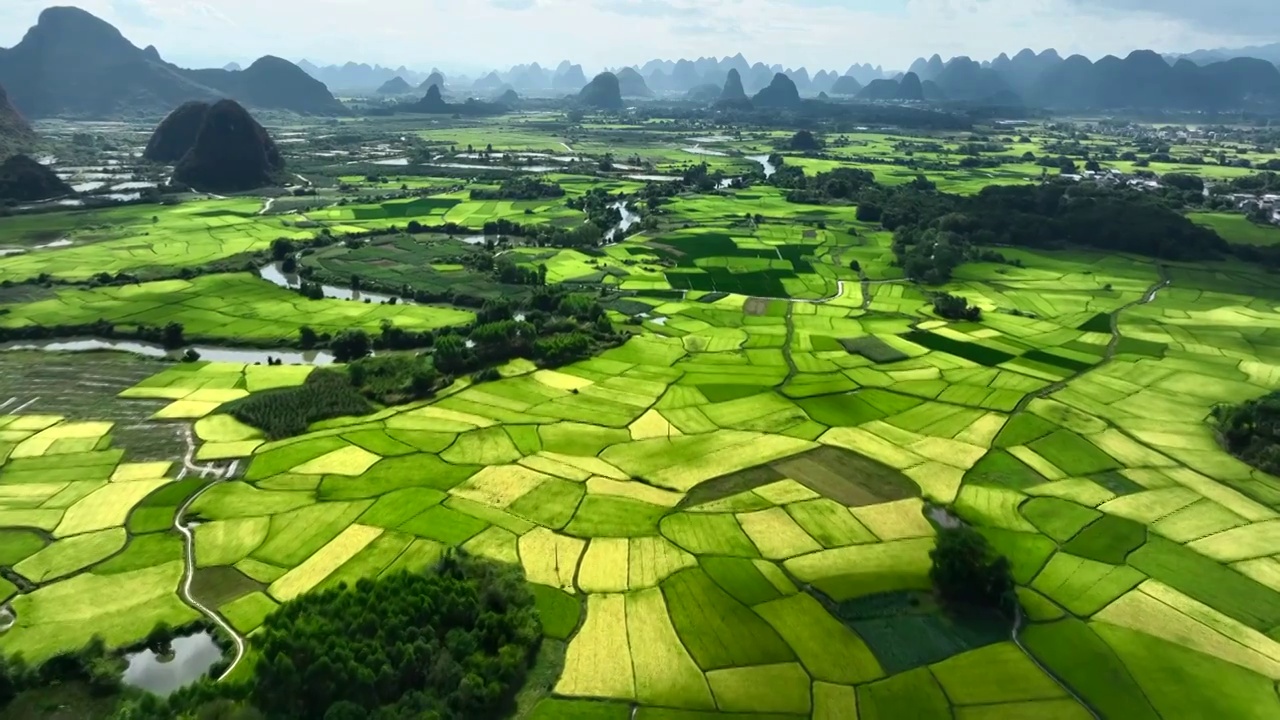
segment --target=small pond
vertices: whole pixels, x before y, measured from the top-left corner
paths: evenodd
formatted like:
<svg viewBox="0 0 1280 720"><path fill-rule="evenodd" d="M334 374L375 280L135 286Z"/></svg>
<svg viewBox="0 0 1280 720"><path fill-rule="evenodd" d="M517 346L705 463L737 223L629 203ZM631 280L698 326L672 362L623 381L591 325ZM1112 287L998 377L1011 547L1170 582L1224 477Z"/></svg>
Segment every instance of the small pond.
<svg viewBox="0 0 1280 720"><path fill-rule="evenodd" d="M162 697L196 681L206 674L222 657L222 651L216 644L211 634L206 632L191 636L176 638L171 645L172 655L160 656L148 649L126 655L125 659L128 664L123 676L123 682L128 685L146 690Z"/></svg>

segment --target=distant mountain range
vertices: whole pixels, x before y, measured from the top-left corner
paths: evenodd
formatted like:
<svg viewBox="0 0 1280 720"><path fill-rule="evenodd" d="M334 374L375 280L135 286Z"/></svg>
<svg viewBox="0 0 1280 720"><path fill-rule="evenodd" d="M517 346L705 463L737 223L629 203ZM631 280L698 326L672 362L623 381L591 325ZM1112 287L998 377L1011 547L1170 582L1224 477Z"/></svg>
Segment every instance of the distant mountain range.
<svg viewBox="0 0 1280 720"><path fill-rule="evenodd" d="M1022 104L1053 109L1115 109L1122 108L1211 111L1280 103L1280 68L1266 60L1242 57L1200 65L1184 58L1171 63L1153 51L1137 50L1122 59L1111 55L1094 62L1078 54L1064 59L1052 49L1038 53L1025 49L1011 58L1004 54L989 62L980 63L967 57L957 57L945 62L938 56L917 59L909 68L925 85L924 98L1002 104ZM931 83L937 96L928 97Z"/></svg>
<svg viewBox="0 0 1280 720"><path fill-rule="evenodd" d="M0 84L6 87L13 105L27 117L70 116L86 118L166 113L187 100L214 101L228 97L257 108L287 110L305 114L330 115L347 114L347 110L326 88L289 61L269 56L261 58L242 71L222 69L188 70L164 61L154 46L139 49L108 23L76 7L55 7L42 11L37 22L15 47L0 50Z"/></svg>
<svg viewBox="0 0 1280 720"><path fill-rule="evenodd" d="M1280 42L1271 44L1228 49L1198 50L1190 53L1166 55L1166 59L1172 63L1179 59L1186 59L1197 64L1205 65L1241 57L1256 58L1280 65Z"/></svg>

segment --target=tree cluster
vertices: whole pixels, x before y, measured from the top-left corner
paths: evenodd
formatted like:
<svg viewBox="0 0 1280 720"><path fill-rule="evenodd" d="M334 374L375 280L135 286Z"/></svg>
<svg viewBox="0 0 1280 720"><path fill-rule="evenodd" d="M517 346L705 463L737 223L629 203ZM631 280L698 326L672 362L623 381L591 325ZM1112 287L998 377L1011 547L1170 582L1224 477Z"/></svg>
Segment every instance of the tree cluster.
<svg viewBox="0 0 1280 720"><path fill-rule="evenodd" d="M969 304L967 300L963 297L943 292L934 294L932 301L934 312L941 317L952 320L975 321L981 320L982 312L980 308Z"/></svg>
<svg viewBox="0 0 1280 720"><path fill-rule="evenodd" d="M272 717L316 718L361 717L382 719L431 717L446 720L499 716L522 683L541 635L533 599L517 569L455 554L447 556L429 574L399 574L378 581L360 580L356 585L310 594L287 603L266 619L257 642L260 658L256 667L250 697L254 705Z"/></svg>
<svg viewBox="0 0 1280 720"><path fill-rule="evenodd" d="M1280 474L1280 392L1274 392L1263 397L1237 405L1221 405L1213 409L1211 417L1222 442L1230 452L1252 466L1272 474Z"/></svg>
<svg viewBox="0 0 1280 720"><path fill-rule="evenodd" d="M991 609L1012 615L1017 605L1014 581L1009 560L994 553L985 537L969 526L939 529L935 548L929 552L932 563L929 575L935 590L943 601L955 609Z"/></svg>
<svg viewBox="0 0 1280 720"><path fill-rule="evenodd" d="M806 176L802 168L792 165L782 165L769 179L770 184L783 189L788 189L787 200L794 203L821 204L832 202L848 202L857 199L865 188L875 184L875 175L863 169L840 168L810 177Z"/></svg>
<svg viewBox="0 0 1280 720"><path fill-rule="evenodd" d="M534 200L563 197L566 193L559 184L531 175L518 175L502 181L498 188L478 188L470 191L471 200Z"/></svg>

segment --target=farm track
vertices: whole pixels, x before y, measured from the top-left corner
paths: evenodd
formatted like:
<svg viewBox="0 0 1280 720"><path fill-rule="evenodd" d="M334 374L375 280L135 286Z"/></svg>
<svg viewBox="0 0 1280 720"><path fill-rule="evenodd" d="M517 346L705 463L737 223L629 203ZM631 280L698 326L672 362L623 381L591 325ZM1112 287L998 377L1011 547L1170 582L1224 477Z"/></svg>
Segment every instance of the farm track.
<svg viewBox="0 0 1280 720"><path fill-rule="evenodd" d="M1056 683L1082 707L1086 709L1095 720L1102 720L1102 716L1086 701L1079 695L1064 681L1056 675L1053 671L1043 664L1023 645L1019 636L1023 620L1023 615L1021 606L1017 604L1014 625L1011 631L1011 640L1025 656L1029 658L1036 666Z"/></svg>
<svg viewBox="0 0 1280 720"><path fill-rule="evenodd" d="M236 651L233 660L217 681L222 682L232 673L246 654L246 639L218 614L198 601L190 592L196 568L194 554L194 533L183 521L186 512L204 493L234 473L235 467L234 463L224 472L211 466L202 466L194 464L195 444L190 427L184 427L182 432L187 448L182 460L184 467L184 472L200 473L201 478L213 474L214 480L192 495L175 513L173 527L184 537L184 571L179 593L182 600L212 621L232 638Z"/></svg>
<svg viewBox="0 0 1280 720"><path fill-rule="evenodd" d="M1134 307L1152 302L1156 299L1159 291L1171 285L1172 281L1168 276L1165 268L1161 266L1158 268L1160 279L1147 290L1142 297L1120 307L1111 314L1110 330L1111 338L1101 361L1088 368L1027 395L1021 400L1010 415L1011 418L1025 411L1032 401L1042 399L1065 388L1072 382L1108 364L1114 359L1119 343L1123 338L1119 328L1119 320L1122 313Z"/></svg>

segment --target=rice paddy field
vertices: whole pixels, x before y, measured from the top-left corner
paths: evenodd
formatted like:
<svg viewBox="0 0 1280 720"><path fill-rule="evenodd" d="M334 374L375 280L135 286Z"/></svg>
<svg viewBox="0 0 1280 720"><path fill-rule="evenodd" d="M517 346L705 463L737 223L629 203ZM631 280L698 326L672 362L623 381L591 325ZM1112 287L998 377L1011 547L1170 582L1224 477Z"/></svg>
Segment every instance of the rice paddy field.
<svg viewBox="0 0 1280 720"><path fill-rule="evenodd" d="M658 223L600 249L506 248L519 264L546 266L549 282L593 283L616 295L607 316L632 334L623 345L554 370L514 361L488 383L461 379L432 399L320 423L299 436L273 441L227 414L224 404L307 380L311 367L209 362L123 364L101 356L0 356L0 599L17 619L0 637L0 651L37 663L100 636L115 648L140 641L158 621L178 626L212 614L248 643L231 674L253 663L255 631L278 605L315 590L427 567L453 548L519 566L533 588L555 668L545 690L521 704L521 717L643 720L964 718L969 720L1255 718L1280 717L1280 481L1222 451L1206 419L1213 405L1249 400L1280 388L1280 281L1242 263L1180 265L1118 254L1005 251L1022 265L964 264L946 288L984 310L978 322L939 319L927 295L893 268L889 234L855 220L855 207L792 205L772 186L672 197ZM181 322L193 335L270 342L294 336L302 324L330 332L389 323L417 330L468 323L473 316L461 308L306 299L248 273L214 273L116 286L74 284L103 268L180 267L267 249L275 237L448 221L476 230L498 217L569 226L583 215L555 201L475 202L455 189L411 200L362 199L284 215L259 215L260 200L206 200L89 219L70 212L0 220L21 238L68 232L76 243L0 258L6 280L44 273L64 281L0 306L2 328L110 321L119 325ZM1018 624L959 619L938 609L928 574L940 521L974 526L1011 563L1022 611ZM412 236L322 247L302 264L397 283L459 284L501 294L443 259L466 248L455 238ZM423 141L515 151L595 153L626 128L549 132L531 119L495 128L472 122L420 132ZM660 171L682 161L662 130L641 128L613 156L652 158ZM740 155L711 156L727 169L767 137L708 142ZM9 381L9 357L36 383L43 362L61 381L43 386ZM866 133L846 153L892 149L893 137ZM65 388L77 372L99 385L90 400ZM138 436L164 434L175 447L137 445ZM634 194L640 183L612 178L611 192ZM593 181L559 174L572 196ZM190 558L175 523L192 528Z"/></svg>

